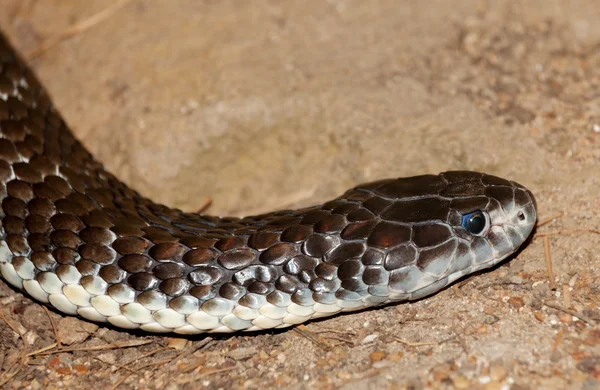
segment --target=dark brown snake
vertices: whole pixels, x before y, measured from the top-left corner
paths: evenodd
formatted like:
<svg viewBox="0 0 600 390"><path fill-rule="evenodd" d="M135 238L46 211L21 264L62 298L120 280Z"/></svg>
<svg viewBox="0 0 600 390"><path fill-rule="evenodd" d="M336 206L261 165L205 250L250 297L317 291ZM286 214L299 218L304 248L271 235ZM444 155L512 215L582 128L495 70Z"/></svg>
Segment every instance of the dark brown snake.
<svg viewBox="0 0 600 390"><path fill-rule="evenodd" d="M380 181L357 186L335 199L310 208L280 211L243 218L224 218L184 212L151 202L115 178L72 135L33 73L18 57L0 33L0 273L9 284L61 312L129 329L138 328L151 332L197 333L247 331L286 327L314 319L395 301L412 300L432 294L463 276L494 265L516 251L530 234L537 218L534 196L520 184L483 173L460 171Z"/></svg>

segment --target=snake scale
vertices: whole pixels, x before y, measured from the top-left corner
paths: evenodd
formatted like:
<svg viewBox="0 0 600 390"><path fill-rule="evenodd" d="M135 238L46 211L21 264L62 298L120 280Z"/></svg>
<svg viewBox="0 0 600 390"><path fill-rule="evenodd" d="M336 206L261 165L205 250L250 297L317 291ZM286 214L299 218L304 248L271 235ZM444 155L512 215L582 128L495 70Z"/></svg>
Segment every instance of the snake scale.
<svg viewBox="0 0 600 390"><path fill-rule="evenodd" d="M287 327L313 319L397 301L415 300L434 293L467 274L493 266L517 250L531 232L536 221L536 204L531 192L515 182L478 172L458 171L379 181L356 186L337 198L317 206L241 218L215 217L172 209L145 198L110 174L74 137L31 70L20 60L6 39L0 35L0 274L9 284L61 312L128 329L185 334L248 331Z"/></svg>

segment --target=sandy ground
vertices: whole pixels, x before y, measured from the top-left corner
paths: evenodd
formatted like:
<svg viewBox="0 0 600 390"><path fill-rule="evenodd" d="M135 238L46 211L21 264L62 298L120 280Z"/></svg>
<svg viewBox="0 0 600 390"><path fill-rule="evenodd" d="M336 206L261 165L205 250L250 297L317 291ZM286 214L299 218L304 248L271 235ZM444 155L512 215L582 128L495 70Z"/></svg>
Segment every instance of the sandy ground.
<svg viewBox="0 0 600 390"><path fill-rule="evenodd" d="M332 318L288 331L226 337L169 338L122 332L45 312L41 306L0 283L0 380L9 389L69 388L180 389L194 388L389 389L456 388L505 389L591 389L600 387L600 235L588 230L600 227L600 8L595 0L467 1L349 1L345 0L261 1L130 1L117 12L30 60L76 135L117 175L150 198L191 211L212 199L211 213L241 215L324 201L363 181L456 169L481 170L521 182L536 193L541 220L563 215L537 229L536 237L513 259L492 271L472 277L426 300ZM109 7L111 1L62 1L1 0L0 25L24 56L49 39ZM550 284L543 242L548 240L555 280ZM49 318L56 323L63 350L55 349L56 336ZM6 323L25 335L21 340Z"/></svg>

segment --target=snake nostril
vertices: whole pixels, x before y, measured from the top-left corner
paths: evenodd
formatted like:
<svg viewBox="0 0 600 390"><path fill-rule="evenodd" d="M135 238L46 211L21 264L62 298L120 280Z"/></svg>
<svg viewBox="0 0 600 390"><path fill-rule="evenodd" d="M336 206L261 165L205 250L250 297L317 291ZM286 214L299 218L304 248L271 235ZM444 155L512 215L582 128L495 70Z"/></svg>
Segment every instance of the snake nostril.
<svg viewBox="0 0 600 390"><path fill-rule="evenodd" d="M517 215L517 217L521 222L525 221L526 218L524 213L521 210Z"/></svg>

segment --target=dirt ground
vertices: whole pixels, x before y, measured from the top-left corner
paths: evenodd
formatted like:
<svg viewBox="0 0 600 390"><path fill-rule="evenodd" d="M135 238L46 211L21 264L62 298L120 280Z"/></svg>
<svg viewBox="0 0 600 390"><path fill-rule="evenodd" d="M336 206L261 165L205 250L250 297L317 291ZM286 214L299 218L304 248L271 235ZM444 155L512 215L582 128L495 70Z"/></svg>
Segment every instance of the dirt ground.
<svg viewBox="0 0 600 390"><path fill-rule="evenodd" d="M173 389L205 388L376 389L470 388L479 389L600 389L600 234L600 157L600 9L596 0L390 1L311 0L246 2L230 0L122 1L123 6L97 20L92 17L115 3L110 1L73 1L1 0L0 26L32 64L75 133L116 175L154 200L191 211L212 199L209 213L240 215L323 202L362 181L458 169L479 170L516 180L530 188L537 198L541 220L552 220L537 229L536 235L518 255L494 270L472 277L422 301L335 317L286 331L219 337L165 337L118 331L47 311L0 281L0 382L8 389L74 388ZM40 53L36 48L75 26L70 37ZM543 244L547 241L554 277L550 276ZM58 350L51 320L55 323L62 348Z"/></svg>

